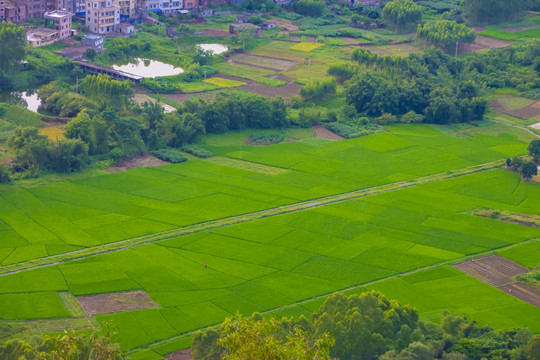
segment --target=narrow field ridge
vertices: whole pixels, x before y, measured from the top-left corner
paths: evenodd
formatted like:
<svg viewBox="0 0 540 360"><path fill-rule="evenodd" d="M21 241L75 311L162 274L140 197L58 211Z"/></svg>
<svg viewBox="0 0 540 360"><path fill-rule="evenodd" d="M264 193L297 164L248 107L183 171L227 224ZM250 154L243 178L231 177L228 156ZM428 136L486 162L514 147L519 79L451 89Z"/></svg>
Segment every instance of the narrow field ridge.
<svg viewBox="0 0 540 360"><path fill-rule="evenodd" d="M0 267L0 276L6 275L81 259L143 245L172 238L216 229L237 224L298 211L310 209L331 204L360 198L381 193L398 190L432 182L444 180L494 169L502 166L504 161L497 161L449 172L441 173L404 181L377 186L305 201L236 216L205 222L157 233L75 251L58 255L50 256Z"/></svg>

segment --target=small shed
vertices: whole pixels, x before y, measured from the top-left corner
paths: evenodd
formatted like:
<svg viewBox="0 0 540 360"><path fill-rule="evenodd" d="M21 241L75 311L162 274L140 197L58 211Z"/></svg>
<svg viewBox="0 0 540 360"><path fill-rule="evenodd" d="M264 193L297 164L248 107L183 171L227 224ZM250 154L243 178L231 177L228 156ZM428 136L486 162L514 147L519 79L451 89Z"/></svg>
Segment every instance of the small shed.
<svg viewBox="0 0 540 360"><path fill-rule="evenodd" d="M274 29L276 27L275 23L265 21L264 23L263 21L262 28L265 29Z"/></svg>
<svg viewBox="0 0 540 360"><path fill-rule="evenodd" d="M96 35L86 35L81 41L82 45L91 47L95 49L103 49L104 40L102 36Z"/></svg>
<svg viewBox="0 0 540 360"><path fill-rule="evenodd" d="M127 35L130 35L135 32L134 31L135 28L133 24L127 23L122 23L117 25L117 31L120 33Z"/></svg>
<svg viewBox="0 0 540 360"><path fill-rule="evenodd" d="M234 35L235 33L247 30L252 30L256 31L258 36L262 36L262 28L259 26L254 25L250 23L246 23L242 24L230 24L229 27L229 32Z"/></svg>

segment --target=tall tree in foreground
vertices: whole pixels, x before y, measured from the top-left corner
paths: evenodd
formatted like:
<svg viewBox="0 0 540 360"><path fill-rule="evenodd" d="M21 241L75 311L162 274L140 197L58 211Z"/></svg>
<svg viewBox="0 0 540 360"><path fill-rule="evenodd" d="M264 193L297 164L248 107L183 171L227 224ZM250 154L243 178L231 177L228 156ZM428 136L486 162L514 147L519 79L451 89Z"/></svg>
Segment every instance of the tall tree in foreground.
<svg viewBox="0 0 540 360"><path fill-rule="evenodd" d="M456 23L455 21L441 20L433 24L427 23L423 26L418 24L417 33L418 39L430 45L436 46L447 52L451 52L453 51L457 43L474 43L476 36L474 30L469 28L465 25Z"/></svg>

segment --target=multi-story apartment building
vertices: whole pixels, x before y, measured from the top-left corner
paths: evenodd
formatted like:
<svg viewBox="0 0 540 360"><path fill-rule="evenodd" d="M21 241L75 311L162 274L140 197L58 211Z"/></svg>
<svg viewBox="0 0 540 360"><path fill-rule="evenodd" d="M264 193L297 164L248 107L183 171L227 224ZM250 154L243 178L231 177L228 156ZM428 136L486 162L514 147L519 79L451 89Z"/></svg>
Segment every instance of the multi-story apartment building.
<svg viewBox="0 0 540 360"><path fill-rule="evenodd" d="M90 0L92 1L87 1L86 6L85 22L91 32L99 34L104 34L111 33L116 31L116 25L120 23L120 7L112 4L112 0Z"/></svg>
<svg viewBox="0 0 540 360"><path fill-rule="evenodd" d="M160 0L160 7L165 14L176 13L180 10L184 9L183 8L183 0Z"/></svg>
<svg viewBox="0 0 540 360"><path fill-rule="evenodd" d="M120 8L120 13L121 17L128 17L130 18L135 16L135 0L113 0L113 4L119 6Z"/></svg>
<svg viewBox="0 0 540 360"><path fill-rule="evenodd" d="M26 6L26 18L29 19L42 18L44 13L47 11L48 1L49 0L19 0L19 1L22 5Z"/></svg>
<svg viewBox="0 0 540 360"><path fill-rule="evenodd" d="M57 3L56 8L58 9L65 10L73 14L85 12L86 4L86 0L57 0Z"/></svg>
<svg viewBox="0 0 540 360"><path fill-rule="evenodd" d="M13 2L9 0L0 0L0 22L3 21L15 23L19 23L26 20L26 7L19 3Z"/></svg>
<svg viewBox="0 0 540 360"><path fill-rule="evenodd" d="M200 3L199 5L203 7L207 7L211 4L216 6L228 4L229 2L229 0L200 0L199 3Z"/></svg>
<svg viewBox="0 0 540 360"><path fill-rule="evenodd" d="M61 10L57 10L53 11L44 13L44 27L49 29L53 29L58 31L58 38L61 40L67 38L71 36L72 24L72 14L69 12Z"/></svg>

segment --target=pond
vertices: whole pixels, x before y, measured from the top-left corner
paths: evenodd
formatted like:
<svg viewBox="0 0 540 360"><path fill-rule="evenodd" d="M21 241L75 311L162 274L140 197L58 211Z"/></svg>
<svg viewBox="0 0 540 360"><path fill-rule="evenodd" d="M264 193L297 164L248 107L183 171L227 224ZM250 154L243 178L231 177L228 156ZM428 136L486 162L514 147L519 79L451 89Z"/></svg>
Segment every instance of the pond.
<svg viewBox="0 0 540 360"><path fill-rule="evenodd" d="M112 67L113 69L125 72L131 74L145 77L146 78L151 78L169 76L177 75L184 72L183 68L176 67L172 65L164 63L159 61L146 59L136 58L129 63L124 65L113 65Z"/></svg>
<svg viewBox="0 0 540 360"><path fill-rule="evenodd" d="M37 113L41 102L35 90L31 90L24 92L0 92L0 102L9 104L14 105L19 105L24 107L29 110Z"/></svg>
<svg viewBox="0 0 540 360"><path fill-rule="evenodd" d="M215 55L220 54L227 51L228 49L229 48L225 45L215 43L213 44L199 44L198 47L203 50L206 51L213 51L211 52Z"/></svg>

